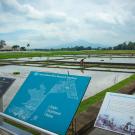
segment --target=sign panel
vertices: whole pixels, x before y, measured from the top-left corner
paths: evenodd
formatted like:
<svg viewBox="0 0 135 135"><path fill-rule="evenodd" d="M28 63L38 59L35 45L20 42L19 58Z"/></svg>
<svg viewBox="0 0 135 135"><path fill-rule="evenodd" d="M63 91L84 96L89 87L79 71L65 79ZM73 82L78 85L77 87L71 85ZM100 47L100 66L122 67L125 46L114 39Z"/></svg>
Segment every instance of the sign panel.
<svg viewBox="0 0 135 135"><path fill-rule="evenodd" d="M122 94L111 93L107 93L107 94L104 100L101 108L95 123L95 127L96 127L111 131L126 135L131 135L135 134L135 96Z"/></svg>
<svg viewBox="0 0 135 135"><path fill-rule="evenodd" d="M90 79L90 77L86 77L69 75L52 73L38 72L31 72L30 74L10 104L7 108L4 113L18 119L43 129L50 131L54 133L63 135L66 134L68 128L73 118L82 99L89 83Z"/></svg>
<svg viewBox="0 0 135 135"><path fill-rule="evenodd" d="M15 79L12 78L0 77L0 96L1 98L4 94L14 81Z"/></svg>

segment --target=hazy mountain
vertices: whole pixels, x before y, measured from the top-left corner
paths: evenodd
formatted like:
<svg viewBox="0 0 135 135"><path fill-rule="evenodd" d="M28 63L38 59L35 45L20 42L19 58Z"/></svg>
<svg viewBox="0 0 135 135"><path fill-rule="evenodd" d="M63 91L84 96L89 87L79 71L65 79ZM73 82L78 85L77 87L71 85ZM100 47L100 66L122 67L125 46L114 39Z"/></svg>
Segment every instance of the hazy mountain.
<svg viewBox="0 0 135 135"><path fill-rule="evenodd" d="M71 48L69 47L82 46L86 47L91 46L93 48L101 47L105 47L105 45L97 43L93 43L83 40L76 40L78 41L67 42L62 44L56 45L53 47L51 47L55 49L62 48L69 48L67 47Z"/></svg>

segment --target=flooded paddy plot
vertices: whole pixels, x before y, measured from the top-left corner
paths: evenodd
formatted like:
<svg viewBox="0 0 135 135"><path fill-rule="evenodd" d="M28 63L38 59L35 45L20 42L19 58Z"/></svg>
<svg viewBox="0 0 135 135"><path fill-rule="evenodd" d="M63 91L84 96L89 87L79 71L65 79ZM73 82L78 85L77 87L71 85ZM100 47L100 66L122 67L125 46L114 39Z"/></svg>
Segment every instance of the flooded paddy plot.
<svg viewBox="0 0 135 135"><path fill-rule="evenodd" d="M99 57L89 57L91 58L87 58L83 61L86 62L93 62L108 63L135 63L135 58L134 57L130 57L129 59L129 57L121 58L108 58L110 57L107 58L103 57L105 58ZM67 59L63 60L65 59L58 60L56 61L60 61L73 62L80 62L82 58L73 57L75 58L71 59Z"/></svg>
<svg viewBox="0 0 135 135"><path fill-rule="evenodd" d="M113 66L113 68L123 68L122 66L128 66L125 68L134 68L135 62L135 58L130 56L131 57L126 56L120 57L115 56L111 57L107 56L95 57L97 56L89 57L87 56L89 55L70 55L65 56L61 55L63 56L51 57L37 57L27 58L9 59L3 60L0 62L6 62L6 64L0 64L3 65L19 65L23 66L24 65L28 66L45 67L52 67L63 68L67 68L71 69L78 68L76 69L83 68L80 66L80 62L83 58L85 63L86 61L87 66L84 68L95 67L110 67L111 63ZM115 63L115 67L114 65ZM129 65L126 65L127 64ZM121 67L120 66L121 64Z"/></svg>
<svg viewBox="0 0 135 135"><path fill-rule="evenodd" d="M74 66L64 65L50 65L46 67L51 68L62 68L75 69L80 69L82 67L78 66Z"/></svg>
<svg viewBox="0 0 135 135"><path fill-rule="evenodd" d="M135 58L88 58L84 61L89 62L100 62L113 63L135 63Z"/></svg>
<svg viewBox="0 0 135 135"><path fill-rule="evenodd" d="M4 77L8 77L15 78L16 80L5 95L4 98L4 107L6 107L13 97L28 75L30 72L31 71L35 71L50 72L61 73L68 74L68 72L71 74L76 75L87 76L91 76L92 78L90 85L89 85L85 94L84 99L85 99L96 94L105 89L111 86L132 75L132 73L128 73L110 72L93 71L83 70L68 69L52 68L37 67L27 66L14 66L9 65L11 66L1 66L0 69L0 76ZM20 74L16 75L13 74L13 72L20 72Z"/></svg>
<svg viewBox="0 0 135 135"><path fill-rule="evenodd" d="M3 60L10 61L24 61L22 62L31 61L43 61L54 60L58 60L69 59L72 57L67 57L67 58L63 56L61 57L36 57L22 58L17 58L5 59Z"/></svg>
<svg viewBox="0 0 135 135"><path fill-rule="evenodd" d="M85 69L89 70L100 71L105 71L114 72L118 72L131 73L135 73L135 69L128 69L114 68L105 68L101 67L103 68L97 67L92 67L88 68Z"/></svg>

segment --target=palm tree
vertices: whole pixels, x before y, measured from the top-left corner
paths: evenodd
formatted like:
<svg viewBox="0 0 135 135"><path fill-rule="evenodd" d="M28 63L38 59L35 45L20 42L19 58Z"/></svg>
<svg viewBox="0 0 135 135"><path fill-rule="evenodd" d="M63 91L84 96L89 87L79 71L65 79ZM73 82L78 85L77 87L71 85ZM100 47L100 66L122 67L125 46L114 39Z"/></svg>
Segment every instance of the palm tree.
<svg viewBox="0 0 135 135"><path fill-rule="evenodd" d="M29 42L26 46L27 46L28 49L30 46Z"/></svg>
<svg viewBox="0 0 135 135"><path fill-rule="evenodd" d="M27 47L30 47L30 44L28 42Z"/></svg>

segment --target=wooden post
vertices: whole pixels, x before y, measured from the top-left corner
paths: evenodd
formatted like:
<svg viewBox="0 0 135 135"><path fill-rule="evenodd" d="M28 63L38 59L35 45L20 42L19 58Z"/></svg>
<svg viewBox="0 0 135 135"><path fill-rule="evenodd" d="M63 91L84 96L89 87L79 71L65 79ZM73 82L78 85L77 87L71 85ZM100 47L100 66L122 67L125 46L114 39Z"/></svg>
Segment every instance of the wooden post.
<svg viewBox="0 0 135 135"><path fill-rule="evenodd" d="M76 118L74 119L75 123L74 127L75 129L74 128L75 135L77 134L76 131Z"/></svg>

